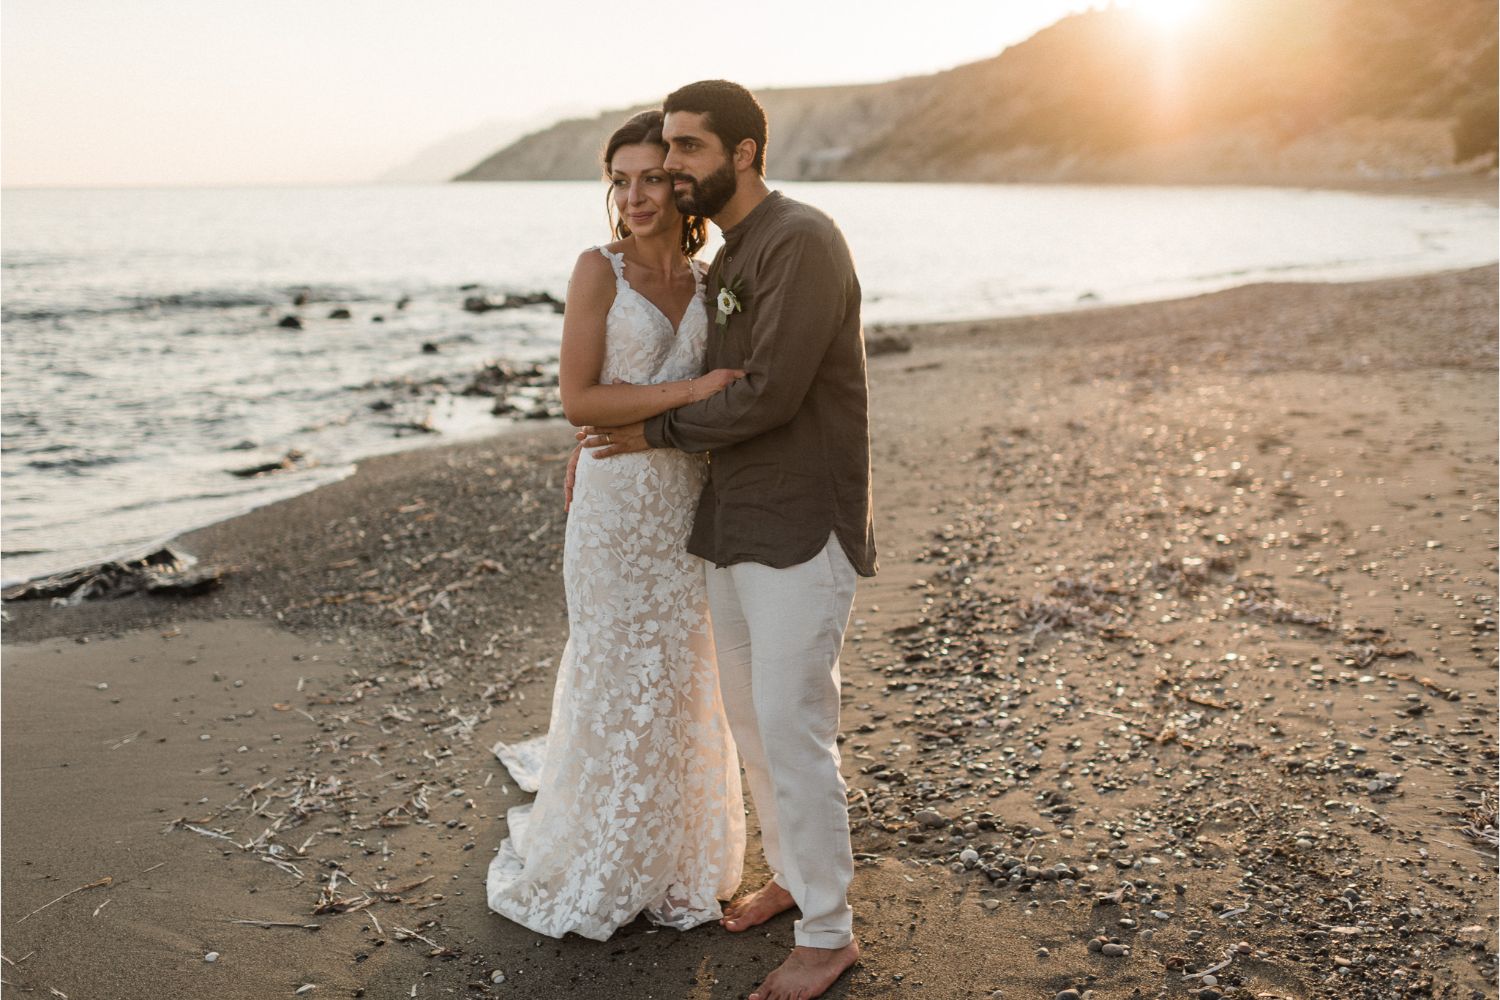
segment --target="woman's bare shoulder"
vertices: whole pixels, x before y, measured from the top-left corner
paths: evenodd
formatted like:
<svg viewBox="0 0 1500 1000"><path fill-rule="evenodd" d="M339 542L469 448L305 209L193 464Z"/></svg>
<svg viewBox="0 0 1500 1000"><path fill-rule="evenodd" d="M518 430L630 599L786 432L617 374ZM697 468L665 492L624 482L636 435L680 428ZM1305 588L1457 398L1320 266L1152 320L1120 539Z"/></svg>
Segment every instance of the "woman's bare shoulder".
<svg viewBox="0 0 1500 1000"><path fill-rule="evenodd" d="M590 285L613 285L614 269L611 260L600 252L600 247L592 247L581 251L575 262L572 281L576 282L580 280Z"/></svg>

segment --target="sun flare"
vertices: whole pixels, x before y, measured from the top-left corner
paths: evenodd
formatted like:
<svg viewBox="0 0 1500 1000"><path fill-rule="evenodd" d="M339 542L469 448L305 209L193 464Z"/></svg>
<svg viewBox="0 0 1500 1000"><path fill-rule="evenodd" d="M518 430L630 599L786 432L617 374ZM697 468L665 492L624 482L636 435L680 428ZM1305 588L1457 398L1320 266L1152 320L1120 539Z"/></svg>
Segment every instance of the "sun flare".
<svg viewBox="0 0 1500 1000"><path fill-rule="evenodd" d="M1195 17L1205 5L1206 0L1131 0L1130 8L1161 27L1170 28L1180 27Z"/></svg>

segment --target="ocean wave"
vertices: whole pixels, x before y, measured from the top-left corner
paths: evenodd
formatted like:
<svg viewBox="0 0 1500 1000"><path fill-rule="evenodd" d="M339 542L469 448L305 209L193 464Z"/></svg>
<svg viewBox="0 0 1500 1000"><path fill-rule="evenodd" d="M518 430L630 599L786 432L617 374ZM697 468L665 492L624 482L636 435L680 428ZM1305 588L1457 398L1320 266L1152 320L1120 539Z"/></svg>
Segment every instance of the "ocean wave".
<svg viewBox="0 0 1500 1000"><path fill-rule="evenodd" d="M342 290L322 288L250 292L205 289L165 294L124 297L107 304L82 304L63 306L14 307L0 310L0 322L36 322L81 317L92 318L124 315L273 308L296 309L296 296L305 293L307 304L347 303L367 300L367 296L352 294Z"/></svg>
<svg viewBox="0 0 1500 1000"><path fill-rule="evenodd" d="M40 471L57 471L81 475L83 470L117 464L125 460L123 457L114 455L76 455L57 458L37 458L26 462L26 467Z"/></svg>

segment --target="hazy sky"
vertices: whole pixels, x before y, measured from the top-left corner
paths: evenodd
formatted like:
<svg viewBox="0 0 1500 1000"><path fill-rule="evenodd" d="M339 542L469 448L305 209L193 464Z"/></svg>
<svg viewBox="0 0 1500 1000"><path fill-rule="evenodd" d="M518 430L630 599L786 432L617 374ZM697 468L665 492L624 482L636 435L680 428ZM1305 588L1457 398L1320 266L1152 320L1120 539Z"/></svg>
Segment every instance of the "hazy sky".
<svg viewBox="0 0 1500 1000"><path fill-rule="evenodd" d="M601 110L657 99L680 83L721 76L755 87L874 81L930 72L993 55L1069 12L1100 5L1099 0L924 0L920 2L788 0L684 5L593 0L425 0L0 0L0 167L5 185L180 185L365 182L439 139L493 120L523 120L557 110Z"/></svg>

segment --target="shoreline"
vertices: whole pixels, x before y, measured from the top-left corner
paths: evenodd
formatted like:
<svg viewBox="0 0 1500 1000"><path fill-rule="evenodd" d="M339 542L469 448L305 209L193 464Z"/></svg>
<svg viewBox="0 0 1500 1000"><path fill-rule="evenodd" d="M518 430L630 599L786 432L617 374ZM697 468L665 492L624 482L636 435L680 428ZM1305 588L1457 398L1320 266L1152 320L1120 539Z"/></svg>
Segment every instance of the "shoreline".
<svg viewBox="0 0 1500 1000"><path fill-rule="evenodd" d="M1182 296L1123 301L1080 301L1067 308L1021 313L911 322L887 321L865 327L869 336L1032 320L1118 308L1145 307L1268 284L1348 285L1449 273L1445 270L1419 270L1381 277L1353 277L1341 280L1317 279L1290 282L1255 280ZM0 589L9 590L57 576L111 563L136 559L163 548L169 548L179 538L321 488L328 483L316 482L297 493L262 501L146 542L122 544L100 558L71 563L36 575L0 579ZM1500 191L1494 179L1462 174L1460 184L1450 184L1455 178L1412 179L1393 182L1371 181L1367 189L1360 186L1308 184L1304 189L1383 194L1401 197L1441 197L1500 205ZM356 474L361 463L408 451L457 446L468 442L525 431L532 426L568 427L559 416L536 422L526 415L511 415L488 431L469 428L454 436L397 436L375 451L316 468L322 470L349 468L345 476ZM1223 185L1284 187L1288 185ZM309 471L290 466L292 472ZM1398 191L1387 186L1393 184L1403 188Z"/></svg>
<svg viewBox="0 0 1500 1000"><path fill-rule="evenodd" d="M1352 284L1261 284L1165 302L899 329L913 347L870 361L880 575L861 585L846 647L843 755L859 862L853 898L865 959L829 996L1048 996L1072 987L1100 999L1187 994L1181 976L1233 957L1218 977L1245 997L1381 997L1487 989L1495 970L1494 856L1457 829L1495 769L1496 267ZM540 940L485 911L482 873L521 797L487 748L545 728L552 670L566 629L561 583L561 473L572 430L551 426L361 461L355 476L182 536L183 548L231 571L218 591L191 599L132 597L65 608L10 604L5 643L5 911L11 984L71 993L279 996L315 982L318 995L427 995L730 996L746 993L791 942L789 916L745 937L710 928L679 935L633 924L609 943ZM318 932L230 924L235 918L319 923ZM1088 947L1102 933L1130 951L1108 959ZM406 927L459 954L446 958L392 928ZM30 912L108 874L115 882ZM765 874L753 839L746 887ZM271 843L302 878L265 861Z"/></svg>

